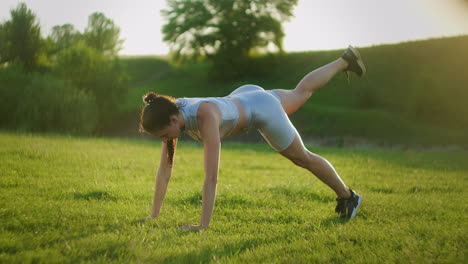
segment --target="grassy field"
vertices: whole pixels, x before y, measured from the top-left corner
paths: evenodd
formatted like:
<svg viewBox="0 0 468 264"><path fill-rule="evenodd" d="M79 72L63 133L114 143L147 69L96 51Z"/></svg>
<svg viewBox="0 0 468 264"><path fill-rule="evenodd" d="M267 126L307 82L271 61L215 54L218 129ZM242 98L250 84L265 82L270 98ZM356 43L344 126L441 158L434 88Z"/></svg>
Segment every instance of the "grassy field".
<svg viewBox="0 0 468 264"><path fill-rule="evenodd" d="M134 221L149 214L151 204L155 173L160 151L158 142L146 140L80 138L63 136L14 134L3 132L0 137L0 263L270 263L464 263L467 250L467 197L468 153L463 151L358 149L309 148L332 162L345 181L364 196L363 207L352 222L341 222L333 212L335 202L333 193L314 177L270 150L267 145L225 144L222 153L216 206L210 229L199 232L179 231L178 226L197 223L200 213L201 186L203 181L202 152L200 145L181 141L176 155L174 172L161 216L158 220L140 223Z"/></svg>

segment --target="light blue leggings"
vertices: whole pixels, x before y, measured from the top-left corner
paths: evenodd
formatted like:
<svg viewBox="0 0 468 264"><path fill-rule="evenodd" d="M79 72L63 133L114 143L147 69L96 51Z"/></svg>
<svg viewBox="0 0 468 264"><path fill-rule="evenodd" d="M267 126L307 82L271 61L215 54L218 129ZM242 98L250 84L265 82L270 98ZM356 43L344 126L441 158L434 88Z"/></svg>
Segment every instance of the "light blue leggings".
<svg viewBox="0 0 468 264"><path fill-rule="evenodd" d="M257 129L272 148L279 152L284 150L291 145L298 132L290 121L281 104L281 98L277 93L271 90L266 90L256 85L244 85L233 91L228 97L237 99L243 107L246 114L247 124L246 123L247 129Z"/></svg>

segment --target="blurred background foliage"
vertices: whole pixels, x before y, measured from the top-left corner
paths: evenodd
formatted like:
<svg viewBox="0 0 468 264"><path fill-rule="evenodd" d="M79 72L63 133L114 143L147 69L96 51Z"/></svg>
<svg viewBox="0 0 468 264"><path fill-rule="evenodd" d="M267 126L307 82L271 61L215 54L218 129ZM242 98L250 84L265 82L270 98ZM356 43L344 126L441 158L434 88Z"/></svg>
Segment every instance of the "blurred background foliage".
<svg viewBox="0 0 468 264"><path fill-rule="evenodd" d="M167 22L162 30L166 41L171 47L172 52L169 57L119 57L118 52L122 46L119 27L102 13L94 13L89 16L87 26L82 33L69 24L54 26L49 36L42 37L37 17L24 3L9 11L12 18L0 24L0 128L11 130L69 133L73 134L134 136L138 134L138 113L142 105L141 96L149 90L178 97L224 96L240 85L254 83L268 89L292 89L305 74L339 57L343 51L321 51L286 53L281 50L284 34L281 23L291 17L293 8L298 0L270 1L224 0L220 1L202 0L181 1L169 0L167 10L161 11ZM461 36L359 48L368 67L368 75L360 81L353 76L349 83L343 75L338 75L324 89L320 89L302 109L290 117L304 137L337 137L339 142L344 137L359 137L380 142L411 144L457 144L468 145L468 107L466 103L468 96L468 72L466 67L468 36Z"/></svg>
<svg viewBox="0 0 468 264"><path fill-rule="evenodd" d="M80 32L69 24L55 26L48 38L42 38L37 16L22 2L10 12L12 18L0 25L0 61L2 65L0 69L0 88L2 107L0 126L4 128L12 128L27 131L60 132L68 132L76 134L102 134L107 126L120 115L116 106L124 93L126 74L117 55L123 41L119 37L120 29L102 13L94 13L89 16L88 24L84 32Z"/></svg>
<svg viewBox="0 0 468 264"><path fill-rule="evenodd" d="M224 79L241 77L250 71L245 68L249 63L249 56L256 52L276 51L283 52L282 42L285 34L281 23L286 21L293 16L293 8L297 4L297 0L208 0L194 0L190 1L180 0L167 0L169 9L161 11L167 21L162 30L165 42L169 44L173 59L177 61L204 59L211 61L215 70L222 67L223 71L214 71L217 76Z"/></svg>

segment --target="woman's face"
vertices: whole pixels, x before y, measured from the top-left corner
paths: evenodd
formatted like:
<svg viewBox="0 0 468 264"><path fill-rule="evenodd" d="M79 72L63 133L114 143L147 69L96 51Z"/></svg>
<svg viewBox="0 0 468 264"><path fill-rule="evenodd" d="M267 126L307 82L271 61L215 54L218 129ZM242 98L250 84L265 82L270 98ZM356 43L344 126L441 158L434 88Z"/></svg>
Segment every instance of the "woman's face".
<svg viewBox="0 0 468 264"><path fill-rule="evenodd" d="M178 118L174 115L172 116L171 116L169 125L168 125L162 129L151 133L151 135L152 135L161 139L161 141L166 141L171 139L178 138L181 132L180 126L179 125Z"/></svg>

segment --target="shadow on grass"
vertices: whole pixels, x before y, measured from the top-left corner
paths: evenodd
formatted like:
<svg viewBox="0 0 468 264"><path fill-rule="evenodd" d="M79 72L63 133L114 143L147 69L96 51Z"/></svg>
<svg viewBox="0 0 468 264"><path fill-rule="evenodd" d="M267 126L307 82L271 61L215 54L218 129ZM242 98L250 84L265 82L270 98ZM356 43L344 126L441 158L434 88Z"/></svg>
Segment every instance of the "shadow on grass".
<svg viewBox="0 0 468 264"><path fill-rule="evenodd" d="M435 187L437 186L427 188L429 187L412 186L414 187L410 187L407 191L408 194L423 193L440 193L444 194L449 193L453 193L458 192L463 193L463 189L462 187L458 188L454 188L450 186L444 187Z"/></svg>
<svg viewBox="0 0 468 264"><path fill-rule="evenodd" d="M375 193L392 194L396 192L394 188L384 187L377 187L379 188L370 187L369 190Z"/></svg>
<svg viewBox="0 0 468 264"><path fill-rule="evenodd" d="M89 200L110 201L115 201L118 199L105 191L90 191L92 192L80 193L74 193L73 195L74 199L79 200Z"/></svg>
<svg viewBox="0 0 468 264"><path fill-rule="evenodd" d="M205 247L199 250L193 251L186 254L180 255L176 255L170 256L163 261L166 263L195 263L193 262L201 263L218 262L221 258L239 255L245 251L257 247L261 245L273 243L278 240L274 239L269 241L272 242L261 241L258 239L247 239L249 240L241 241L236 243L226 244L224 246L216 247Z"/></svg>
<svg viewBox="0 0 468 264"><path fill-rule="evenodd" d="M333 198L329 196L323 196L310 191L310 190L303 188L305 189L297 189L289 187L275 186L277 187L274 187L262 190L262 192L267 192L272 193L275 197L273 198L281 198L279 197L284 196L289 200L301 200L318 201L323 203L327 203L334 202Z"/></svg>
<svg viewBox="0 0 468 264"><path fill-rule="evenodd" d="M205 247L201 249L184 254L170 256L164 260L164 262L171 263L193 263L194 261L198 263L219 262L229 262L228 257L237 256L246 251L251 251L258 247L267 247L268 245L278 243L278 241L289 241L294 240L297 234L291 233L281 233L267 239L255 238L247 239L233 243L225 244L218 247ZM334 228L340 225L344 225L350 221L336 217L331 217L321 222L319 229L325 229ZM180 231L180 235L184 236L195 232ZM201 231L200 234L206 231Z"/></svg>
<svg viewBox="0 0 468 264"><path fill-rule="evenodd" d="M331 217L326 219L321 222L321 226L326 227L324 228L328 228L335 227L336 226L345 224L349 222L349 220L340 218L338 217Z"/></svg>
<svg viewBox="0 0 468 264"><path fill-rule="evenodd" d="M235 208L241 206L254 206L255 204L254 202L246 198L239 194L232 194L220 193L216 198L216 206L220 206L224 208ZM177 205L192 206L201 206L202 200L202 192L195 192L187 196L183 197L172 202Z"/></svg>

